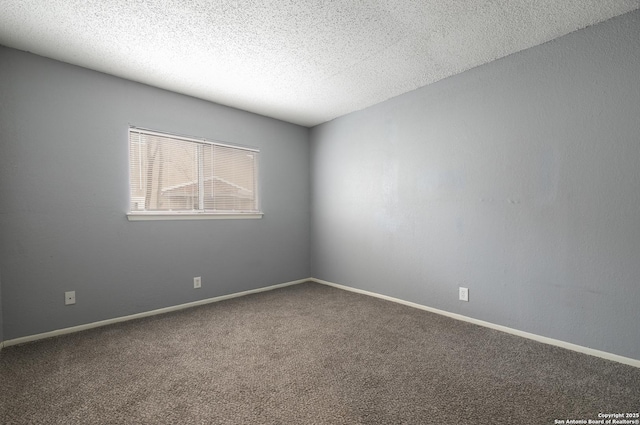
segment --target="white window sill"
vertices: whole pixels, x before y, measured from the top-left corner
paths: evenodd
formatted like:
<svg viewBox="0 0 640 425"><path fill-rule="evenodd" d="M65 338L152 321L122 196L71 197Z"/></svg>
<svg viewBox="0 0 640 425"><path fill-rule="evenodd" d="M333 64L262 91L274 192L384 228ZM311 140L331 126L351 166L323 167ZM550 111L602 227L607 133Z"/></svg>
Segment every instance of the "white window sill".
<svg viewBox="0 0 640 425"><path fill-rule="evenodd" d="M129 221L146 221L169 220L201 220L224 219L260 219L264 216L262 212L256 213L201 213L179 212L131 212L126 214Z"/></svg>

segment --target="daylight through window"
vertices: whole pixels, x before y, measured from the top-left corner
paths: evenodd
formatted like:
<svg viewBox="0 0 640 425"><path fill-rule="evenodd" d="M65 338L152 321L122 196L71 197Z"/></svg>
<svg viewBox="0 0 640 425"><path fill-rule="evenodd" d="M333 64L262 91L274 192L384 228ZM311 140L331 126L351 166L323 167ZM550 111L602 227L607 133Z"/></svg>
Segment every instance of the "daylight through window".
<svg viewBox="0 0 640 425"><path fill-rule="evenodd" d="M130 189L130 215L157 214L161 215L174 214L258 214L257 177L258 150L212 142L192 139L130 127L129 134Z"/></svg>

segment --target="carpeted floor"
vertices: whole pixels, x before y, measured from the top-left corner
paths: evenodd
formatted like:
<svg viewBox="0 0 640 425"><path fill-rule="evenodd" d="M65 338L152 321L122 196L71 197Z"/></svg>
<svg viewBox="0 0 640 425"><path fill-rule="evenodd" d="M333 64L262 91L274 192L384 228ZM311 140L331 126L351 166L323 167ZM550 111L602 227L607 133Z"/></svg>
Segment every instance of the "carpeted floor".
<svg viewBox="0 0 640 425"><path fill-rule="evenodd" d="M172 313L7 348L0 353L0 424L457 424L551 424L573 419L599 419L597 414L637 412L640 408L640 369L554 347L397 304L313 283L307 283Z"/></svg>

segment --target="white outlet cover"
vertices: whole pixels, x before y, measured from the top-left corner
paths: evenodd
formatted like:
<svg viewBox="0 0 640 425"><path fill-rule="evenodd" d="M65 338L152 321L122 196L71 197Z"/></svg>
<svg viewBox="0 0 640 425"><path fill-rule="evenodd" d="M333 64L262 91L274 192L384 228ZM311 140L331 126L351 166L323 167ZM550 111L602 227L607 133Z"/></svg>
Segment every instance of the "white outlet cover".
<svg viewBox="0 0 640 425"><path fill-rule="evenodd" d="M66 291L65 294L65 305L72 305L76 303L75 292L76 291Z"/></svg>
<svg viewBox="0 0 640 425"><path fill-rule="evenodd" d="M194 283L194 288L200 288L201 286L201 277L194 277L193 281Z"/></svg>
<svg viewBox="0 0 640 425"><path fill-rule="evenodd" d="M469 289L464 287L459 287L459 300L467 302L469 301Z"/></svg>

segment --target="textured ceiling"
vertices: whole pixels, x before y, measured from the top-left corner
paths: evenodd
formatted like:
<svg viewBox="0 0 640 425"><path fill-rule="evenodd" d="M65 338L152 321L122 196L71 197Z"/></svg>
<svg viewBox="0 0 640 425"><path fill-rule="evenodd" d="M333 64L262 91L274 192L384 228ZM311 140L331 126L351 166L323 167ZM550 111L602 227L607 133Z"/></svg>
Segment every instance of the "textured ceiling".
<svg viewBox="0 0 640 425"><path fill-rule="evenodd" d="M640 0L316 0L24 0L0 0L0 44L181 93L307 126L312 126L377 103L501 57L539 44L640 7Z"/></svg>

